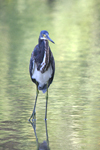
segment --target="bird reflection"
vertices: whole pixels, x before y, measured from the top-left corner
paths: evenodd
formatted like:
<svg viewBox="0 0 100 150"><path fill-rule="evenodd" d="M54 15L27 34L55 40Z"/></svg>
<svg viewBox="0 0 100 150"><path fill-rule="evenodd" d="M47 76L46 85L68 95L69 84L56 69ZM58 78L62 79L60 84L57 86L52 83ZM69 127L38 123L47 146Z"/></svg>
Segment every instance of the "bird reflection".
<svg viewBox="0 0 100 150"><path fill-rule="evenodd" d="M29 121L31 124L34 130L35 136L36 138L37 150L50 150L49 145L48 135L47 126L47 120L45 120L45 124L46 134L46 142L45 140L41 143L39 143L38 138L36 132L36 119L33 121Z"/></svg>

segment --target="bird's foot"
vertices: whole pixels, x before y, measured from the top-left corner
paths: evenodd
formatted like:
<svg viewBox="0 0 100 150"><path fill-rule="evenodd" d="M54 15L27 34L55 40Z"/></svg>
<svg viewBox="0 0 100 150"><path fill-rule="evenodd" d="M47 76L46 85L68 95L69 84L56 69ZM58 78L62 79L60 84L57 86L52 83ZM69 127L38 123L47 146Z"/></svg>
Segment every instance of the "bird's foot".
<svg viewBox="0 0 100 150"><path fill-rule="evenodd" d="M47 118L45 118L44 120L46 123L47 119Z"/></svg>
<svg viewBox="0 0 100 150"><path fill-rule="evenodd" d="M29 119L27 120L30 122L34 122L36 119L36 113L33 112Z"/></svg>
<svg viewBox="0 0 100 150"><path fill-rule="evenodd" d="M44 120L47 121L47 117L46 115Z"/></svg>

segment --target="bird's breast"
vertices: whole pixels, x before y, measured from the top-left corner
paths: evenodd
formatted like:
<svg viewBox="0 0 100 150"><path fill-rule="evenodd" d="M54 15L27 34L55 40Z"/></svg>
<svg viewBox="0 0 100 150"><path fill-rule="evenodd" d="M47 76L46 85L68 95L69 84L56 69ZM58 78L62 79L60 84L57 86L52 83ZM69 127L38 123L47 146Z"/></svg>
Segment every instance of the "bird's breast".
<svg viewBox="0 0 100 150"><path fill-rule="evenodd" d="M39 83L41 87L45 84L47 84L48 80L52 77L53 69L52 71L51 63L47 70L43 73L42 74L41 70L37 70L37 65L34 61L34 67L32 73L32 79L34 79Z"/></svg>

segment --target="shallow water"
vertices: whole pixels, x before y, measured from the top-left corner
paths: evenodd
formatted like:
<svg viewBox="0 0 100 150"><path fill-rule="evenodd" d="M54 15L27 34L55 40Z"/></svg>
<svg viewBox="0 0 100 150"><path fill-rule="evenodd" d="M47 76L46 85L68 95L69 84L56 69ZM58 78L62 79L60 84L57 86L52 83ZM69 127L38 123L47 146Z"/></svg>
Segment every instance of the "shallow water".
<svg viewBox="0 0 100 150"><path fill-rule="evenodd" d="M30 0L28 1L21 0L15 1L7 1L0 1L0 73L1 71L0 78L0 150L18 150L37 149L36 135L39 143L43 143L47 139L46 132L47 128L48 134L49 146L51 150L84 150L100 150L100 4L99 0L95 1L95 0L88 1L84 0L70 1L63 0L63 1L50 1L43 0L40 2L39 0L35 1ZM51 38L56 44L49 43L55 59L56 66L55 77L53 82L49 89L48 113L47 126L46 129L44 120L45 114L45 95L40 91L37 103L36 114L36 121L33 126L28 121L33 109L35 97L36 89L35 85L31 82L29 74L29 64L31 53L38 41L39 34L42 29L47 30Z"/></svg>

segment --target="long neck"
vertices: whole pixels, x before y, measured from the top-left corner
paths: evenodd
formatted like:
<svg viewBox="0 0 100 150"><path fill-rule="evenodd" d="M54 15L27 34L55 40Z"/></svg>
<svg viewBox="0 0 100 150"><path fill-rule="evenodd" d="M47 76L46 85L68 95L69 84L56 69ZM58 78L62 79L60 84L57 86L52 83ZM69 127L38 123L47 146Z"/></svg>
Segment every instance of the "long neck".
<svg viewBox="0 0 100 150"><path fill-rule="evenodd" d="M49 44L47 40L40 40L39 38L39 47L42 53L43 58L41 64L40 71L43 72L44 72L48 69L49 65Z"/></svg>

